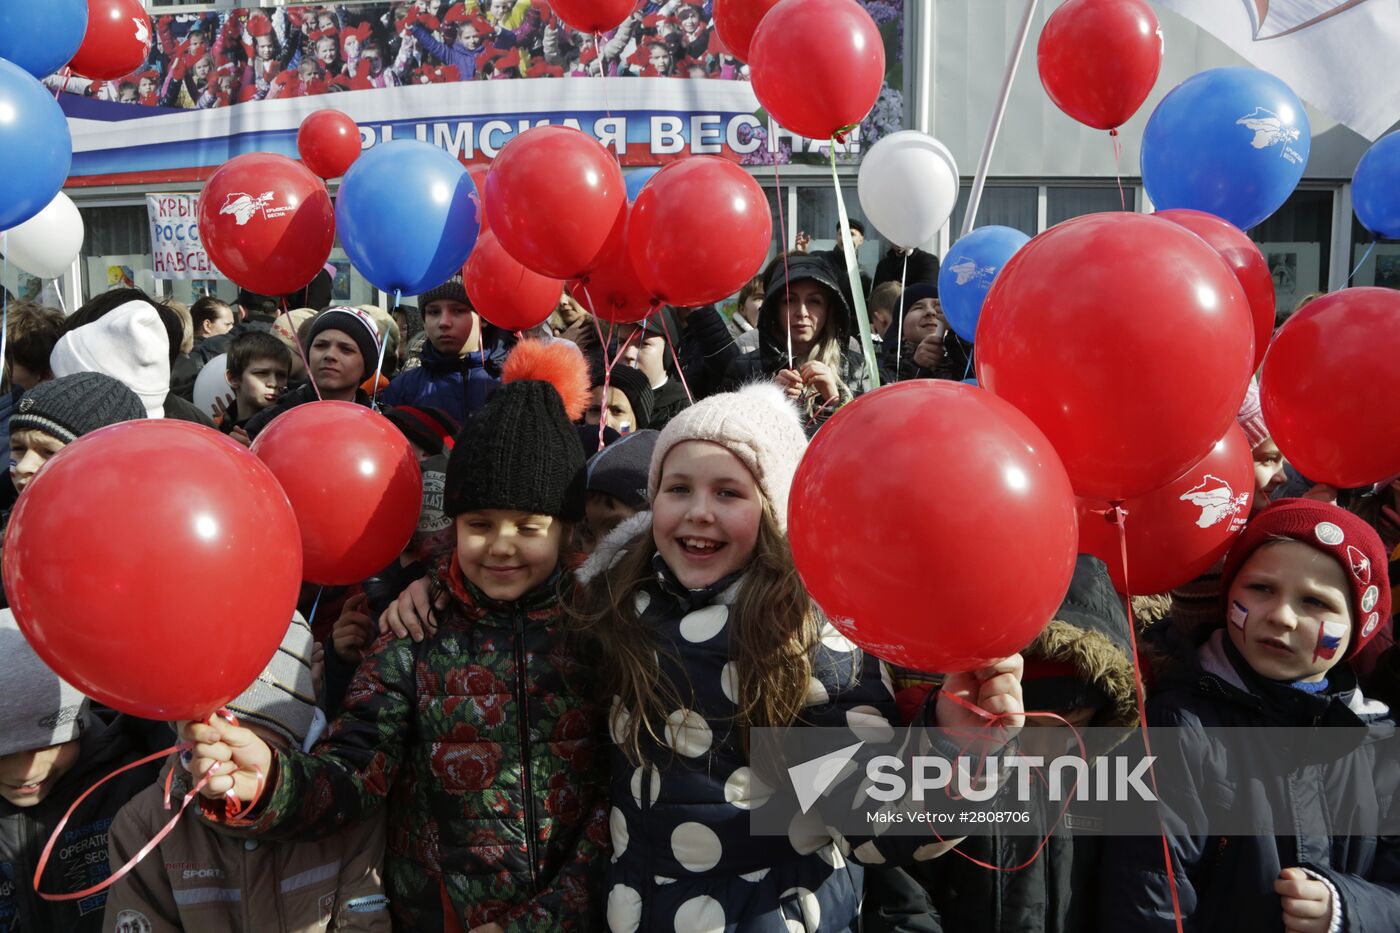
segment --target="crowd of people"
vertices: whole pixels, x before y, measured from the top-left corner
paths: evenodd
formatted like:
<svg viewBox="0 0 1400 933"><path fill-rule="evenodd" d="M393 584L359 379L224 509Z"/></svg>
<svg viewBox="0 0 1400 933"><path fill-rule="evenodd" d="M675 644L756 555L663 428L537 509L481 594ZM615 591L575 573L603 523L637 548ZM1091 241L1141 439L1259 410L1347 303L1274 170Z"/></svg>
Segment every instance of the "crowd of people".
<svg viewBox="0 0 1400 933"><path fill-rule="evenodd" d="M282 314L277 300L244 292L231 304L203 297L189 310L127 288L97 296L70 316L23 301L10 304L3 423L11 447L11 505L62 447L111 423L159 417L199 421L247 444L284 410L325 399L377 406L421 458L425 488L417 531L392 566L352 587L306 587L282 644L257 681L210 720L177 724L182 753L126 771L80 807L36 880L40 849L68 807L98 778L176 741L170 724L145 722L94 705L43 665L4 609L0 653L0 931L621 930L1175 930L1178 911L1193 930L1393 930L1400 911L1400 845L1365 826L1320 836L1297 832L1343 795L1380 821L1400 783L1365 740L1334 762L1281 771L1276 784L1244 779L1252 763L1202 753L1193 779L1200 798L1254 813L1274 830L1252 838L1172 833L1168 874L1162 839L1057 832L1056 823L967 838L839 833L823 812L850 806L852 793L827 793L787 836L752 836L748 817L773 795L750 765L751 729L816 725L847 730L877 751L892 743L896 724L974 729L986 710L1014 732L1028 711L1054 712L1074 727L1139 725L1132 627L1143 644L1150 726L1392 730L1390 703L1400 699L1389 584L1400 554L1400 477L1357 491L1316 486L1285 464L1252 390L1238 414L1255 458L1254 516L1225 561L1179 591L1121 602L1102 561L1081 554L1065 602L1023 652L976 671L910 671L889 666L842 636L803 588L786 538L788 493L810 438L875 380L856 339L852 287L867 293L881 382L970 377L973 349L949 330L938 300L936 257L892 252L873 282L852 284L831 255L802 251L779 257L741 291L735 311L666 308L638 325L596 322L566 294L547 323L525 334L504 333L478 316L459 278L421 294L416 308L330 307L327 282L314 283ZM197 806L105 894L51 903L35 893L79 892L140 854L170 815L164 806L204 780ZM528 1L481 10L494 30L554 29ZM206 412L191 402L200 369L216 359L228 392ZM448 26L420 9L398 36L429 37ZM203 40L224 52L243 34L219 28ZM342 52L358 27L330 15ZM383 23L358 38L366 53Z"/></svg>
<svg viewBox="0 0 1400 933"><path fill-rule="evenodd" d="M599 37L575 31L561 21L545 0L397 0L393 3L304 5L154 16L156 39L145 67L113 82L56 74L48 83L66 91L124 103L184 109L224 107L245 102L408 85L511 78L611 76L747 79L747 68L720 43L712 24L712 0L638 0L636 11L615 29Z"/></svg>

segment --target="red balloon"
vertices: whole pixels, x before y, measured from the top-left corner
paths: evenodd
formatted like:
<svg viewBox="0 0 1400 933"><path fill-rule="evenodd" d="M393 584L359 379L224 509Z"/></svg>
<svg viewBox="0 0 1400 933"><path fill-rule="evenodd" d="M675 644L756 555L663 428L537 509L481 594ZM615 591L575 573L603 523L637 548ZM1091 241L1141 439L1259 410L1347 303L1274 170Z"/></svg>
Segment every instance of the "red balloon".
<svg viewBox="0 0 1400 933"><path fill-rule="evenodd" d="M593 267L628 199L619 162L593 138L566 126L548 126L531 129L507 142L496 158L487 177L485 203L498 239L512 256L537 273L561 280L578 277Z"/></svg>
<svg viewBox="0 0 1400 933"><path fill-rule="evenodd" d="M972 670L1021 650L1049 623L1068 588L1077 556L1076 508L1068 477L1049 441L1024 415L990 393L952 381L918 380L874 390L839 410L813 439L795 475L788 512L790 541L796 566L810 592L844 634L879 657L917 670L943 672ZM871 454L880 450L879 479L872 479ZM950 438L958 438L958 456L948 456Z"/></svg>
<svg viewBox="0 0 1400 933"><path fill-rule="evenodd" d="M647 182L632 207L627 236L631 260L642 284L662 302L683 307L707 305L733 295L762 268L771 245L772 227L767 199L757 182L739 166L716 156L692 156L669 164Z"/></svg>
<svg viewBox="0 0 1400 933"><path fill-rule="evenodd" d="M651 314L657 304L650 291L641 284L632 261L627 239L627 231L633 208L624 208L596 267L581 279L570 284L570 294L590 313L602 321L614 323L629 323L641 321Z"/></svg>
<svg viewBox="0 0 1400 933"><path fill-rule="evenodd" d="M550 0L550 6L555 14L573 29L587 33L601 33L619 26L633 11L636 4L635 0Z"/></svg>
<svg viewBox="0 0 1400 933"><path fill-rule="evenodd" d="M324 179L342 177L362 152L361 139L357 124L348 115L336 110L326 109L313 112L304 119L298 131L298 151L305 166L316 175Z"/></svg>
<svg viewBox="0 0 1400 933"><path fill-rule="evenodd" d="M419 465L404 435L381 415L355 403L333 401L302 404L277 417L260 433L251 448L283 485L300 525L305 580L324 585L346 585L358 582L385 568L402 553L417 526L422 503L422 480Z"/></svg>
<svg viewBox="0 0 1400 933"><path fill-rule="evenodd" d="M1249 519L1255 486L1252 451L1242 428L1233 423L1203 460L1170 484L1123 503L1130 575L1125 582L1122 569L1122 552L1119 529L1102 514L1110 507L1107 502L1080 499L1080 551L1104 559L1117 590L1137 595L1163 593L1199 577L1223 557Z"/></svg>
<svg viewBox="0 0 1400 933"><path fill-rule="evenodd" d="M1068 0L1047 19L1038 46L1038 67L1043 86L1054 103L1076 121L1098 129L1116 129L1134 115L1150 93L1158 78L1163 56L1163 40L1158 19L1144 0Z"/></svg>
<svg viewBox="0 0 1400 933"><path fill-rule="evenodd" d="M271 471L238 444L210 429L175 420L141 420L100 429L68 445L42 469L19 500L5 536L3 577L16 620L30 643L51 668L85 694L121 712L153 720L203 719L251 684L277 649L295 610L301 579L296 516Z"/></svg>
<svg viewBox="0 0 1400 933"><path fill-rule="evenodd" d="M1147 215L1117 212L1083 216L1058 225L1034 238L1003 267L985 300L976 333L978 383L1021 409L1055 444L1079 496L1113 500L1132 498L1167 484L1204 457L1236 415L1251 375L1253 331L1246 297L1232 271L1204 241L1175 224Z"/></svg>
<svg viewBox="0 0 1400 933"><path fill-rule="evenodd" d="M714 26L723 42L739 60L748 62L754 32L765 15L779 0L715 0L713 11Z"/></svg>
<svg viewBox="0 0 1400 933"><path fill-rule="evenodd" d="M487 232L490 227L484 204L486 180L489 170L489 165L476 165L468 167L468 171L475 186L475 191L471 197L476 207L476 217L478 224L478 237Z"/></svg>
<svg viewBox="0 0 1400 933"><path fill-rule="evenodd" d="M1400 390L1400 294L1389 288L1347 288L1312 301L1287 321L1276 336L1265 358L1260 381L1261 410L1274 440L1287 459L1308 479L1340 488L1356 488L1400 475L1400 431L1396 427L1396 408Z"/></svg>
<svg viewBox="0 0 1400 933"><path fill-rule="evenodd" d="M1204 239L1227 263L1244 289L1253 319L1255 342L1254 370L1261 365L1273 334L1275 318L1275 290L1269 266L1259 247L1250 237L1226 220L1205 212L1183 209L1157 211L1156 216L1184 227Z"/></svg>
<svg viewBox="0 0 1400 933"><path fill-rule="evenodd" d="M847 127L860 123L875 105L885 79L885 54L882 36L866 9L852 0L780 0L760 21L749 47L752 88L763 108L785 128L812 139L827 139Z"/></svg>
<svg viewBox="0 0 1400 933"><path fill-rule="evenodd" d="M74 73L97 80L113 80L130 74L144 64L150 51L152 39L151 21L140 0L88 0L88 25L81 46L67 65Z"/></svg>
<svg viewBox="0 0 1400 933"><path fill-rule="evenodd" d="M489 322L508 331L522 331L535 327L548 318L558 305L563 291L563 281L545 277L529 270L508 254L493 234L488 232L479 236L472 252L463 270L465 288L474 308Z"/></svg>
<svg viewBox="0 0 1400 933"><path fill-rule="evenodd" d="M302 164L277 154L250 153L235 157L214 172L206 183L198 201L197 219L200 237L215 266L237 284L256 293L275 296L291 293L305 287L326 264L335 238L334 208L325 184Z"/></svg>

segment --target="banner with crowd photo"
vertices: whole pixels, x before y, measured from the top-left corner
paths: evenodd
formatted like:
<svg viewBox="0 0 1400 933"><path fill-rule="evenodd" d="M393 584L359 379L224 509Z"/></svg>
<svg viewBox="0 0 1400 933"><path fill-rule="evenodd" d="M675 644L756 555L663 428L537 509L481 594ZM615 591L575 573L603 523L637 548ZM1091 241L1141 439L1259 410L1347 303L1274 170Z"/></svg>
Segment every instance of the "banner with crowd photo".
<svg viewBox="0 0 1400 933"><path fill-rule="evenodd" d="M690 154L718 154L750 165L827 160L829 142L802 139L774 125L761 110L748 82L748 68L724 48L713 25L712 0L638 0L635 12L615 30L597 37L573 31L555 16L547 0L399 0L180 13L157 16L150 55L145 67L117 81L98 82L60 73L48 79L69 117L74 143L72 186L200 180L231 157L254 150L296 156L296 130L307 113L328 106L344 111L359 123L364 148L398 138L416 138L441 146L465 162L488 162L512 136L541 124L574 125L614 148L625 166L657 165ZM854 157L882 136L903 128L902 59L904 0L861 0L881 27L887 54L886 86L868 120L838 148L838 156Z"/></svg>

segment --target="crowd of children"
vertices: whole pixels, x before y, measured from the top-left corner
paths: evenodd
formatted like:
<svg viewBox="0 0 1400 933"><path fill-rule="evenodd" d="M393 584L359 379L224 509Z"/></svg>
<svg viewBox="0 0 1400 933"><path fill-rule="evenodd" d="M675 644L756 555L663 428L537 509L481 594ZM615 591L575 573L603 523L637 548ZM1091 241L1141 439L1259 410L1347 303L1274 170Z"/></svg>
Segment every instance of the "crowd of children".
<svg viewBox="0 0 1400 933"><path fill-rule="evenodd" d="M713 308L664 312L666 320L618 329L594 323L566 299L548 325L522 336L501 333L477 316L458 279L421 296L422 350L409 368L414 315L338 306L274 322L257 296L197 310L199 345L186 348L177 310L132 291L97 298L65 320L28 304L9 307L11 503L66 443L121 420L199 416L246 444L285 409L323 399L379 405L420 457L425 486L417 532L391 566L355 587L308 591L276 655L224 718L150 724L91 705L35 656L6 610L0 626L0 931L509 930L1175 930L1212 930L1365 931L1395 929L1400 910L1400 846L1384 832L1400 781L1387 698L1400 695L1391 641L1391 564L1400 554L1400 478L1360 491L1314 487L1286 468L1252 392L1238 415L1256 455L1256 513L1222 564L1145 614L1129 617L1101 561L1082 555L1063 603L1023 652L973 672L895 670L842 636L801 584L786 537L788 493L811 436L872 383L838 274L826 256L797 253L772 264L730 321ZM1147 680L1147 725L1167 729L1194 767L1157 773L1200 808L1163 807L1161 838L1069 833L1050 808L1043 825L965 838L840 832L835 813L863 790L847 774L783 835L754 835L749 818L775 796L750 757L752 729L812 726L844 730L870 753L897 753L896 725L972 729L993 713L1023 747L1065 745L1065 724L1136 730L1140 710L1135 664ZM882 380L965 378L971 350L948 331L932 281L916 281L872 307ZM1215 727L1351 730L1347 752L1321 761L1261 738L1247 755L1215 745ZM222 346L226 396L203 412L171 387L175 368ZM205 779L199 803L110 890L63 902L38 897L87 889L139 854L171 816L164 804ZM128 771L78 808L36 883L38 853L64 811L102 775L180 740L181 753ZM1247 838L1213 830L1205 816L1223 809L1256 818L1267 830ZM1295 480L1310 497L1268 500ZM1345 799L1349 824L1327 823ZM1051 729L1027 711L1061 716Z"/></svg>

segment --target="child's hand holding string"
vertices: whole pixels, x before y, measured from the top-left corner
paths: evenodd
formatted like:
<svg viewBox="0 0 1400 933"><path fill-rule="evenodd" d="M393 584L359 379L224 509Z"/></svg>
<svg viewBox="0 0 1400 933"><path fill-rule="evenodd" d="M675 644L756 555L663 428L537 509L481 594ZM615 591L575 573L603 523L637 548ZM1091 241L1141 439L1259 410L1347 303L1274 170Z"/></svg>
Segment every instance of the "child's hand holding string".
<svg viewBox="0 0 1400 933"><path fill-rule="evenodd" d="M948 674L938 695L936 706L936 727L947 730L975 730L989 728L995 723L981 715L979 710L997 717L996 725L1018 730L1025 722L1021 680L1025 661L1018 653L975 671Z"/></svg>
<svg viewBox="0 0 1400 933"><path fill-rule="evenodd" d="M216 714L203 722L185 722L180 725L179 734L182 739L193 743L192 756L185 767L196 780L211 772L212 776L201 791L204 796L213 799L223 798L230 790L246 805L254 802L272 765L272 752L269 746L251 730L232 724Z"/></svg>

